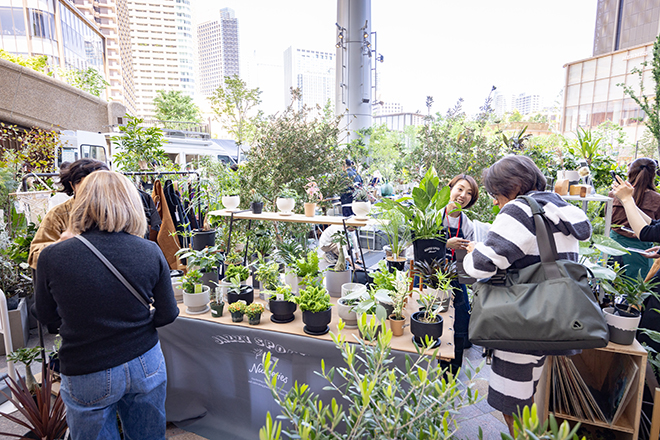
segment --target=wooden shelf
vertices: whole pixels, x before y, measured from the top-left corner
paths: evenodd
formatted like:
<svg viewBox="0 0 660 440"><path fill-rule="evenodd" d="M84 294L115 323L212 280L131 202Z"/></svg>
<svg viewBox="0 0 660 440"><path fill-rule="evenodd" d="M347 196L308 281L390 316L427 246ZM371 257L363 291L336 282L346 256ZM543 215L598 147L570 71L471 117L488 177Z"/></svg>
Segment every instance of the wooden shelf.
<svg viewBox="0 0 660 440"><path fill-rule="evenodd" d="M233 218L239 220L259 220L283 222L319 224L342 225L345 219L348 226L362 227L368 225L378 223L373 219L358 219L355 217L330 216L318 215L310 217L300 214L283 215L276 212L263 212L260 214L254 214L250 211L239 211L218 210L210 211L207 215L216 216L231 217L232 213L234 214Z"/></svg>
<svg viewBox="0 0 660 440"><path fill-rule="evenodd" d="M638 369L629 391L632 395L624 408L621 416L616 424L588 420L568 414L554 412L555 417L560 421L579 422L584 425L611 430L617 434L617 439L628 440L637 440L638 434L647 359L647 351L635 340L632 345L621 345L610 342L606 347L597 349L583 350L579 356L590 369L597 379L605 375L613 361L622 356L630 356L632 361L637 365ZM539 415L543 420L547 419L549 412L549 402L551 398L552 386L551 368L552 360L549 355L545 363L543 372L535 396L535 400L539 409Z"/></svg>

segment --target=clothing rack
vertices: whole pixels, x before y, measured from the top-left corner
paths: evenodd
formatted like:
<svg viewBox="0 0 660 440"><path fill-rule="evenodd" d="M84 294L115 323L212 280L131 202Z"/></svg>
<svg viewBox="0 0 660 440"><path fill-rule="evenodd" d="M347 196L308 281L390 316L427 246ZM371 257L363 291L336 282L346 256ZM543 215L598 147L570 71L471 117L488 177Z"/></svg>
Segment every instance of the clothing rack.
<svg viewBox="0 0 660 440"><path fill-rule="evenodd" d="M198 191L201 190L201 176L198 171L192 170L194 171L152 171L130 172L123 172L121 173L127 176L146 176L151 175L151 176L174 175L191 175L193 174L197 176L197 181ZM197 202L198 217L199 227L202 228L203 226L203 221L201 203L201 198L198 197Z"/></svg>

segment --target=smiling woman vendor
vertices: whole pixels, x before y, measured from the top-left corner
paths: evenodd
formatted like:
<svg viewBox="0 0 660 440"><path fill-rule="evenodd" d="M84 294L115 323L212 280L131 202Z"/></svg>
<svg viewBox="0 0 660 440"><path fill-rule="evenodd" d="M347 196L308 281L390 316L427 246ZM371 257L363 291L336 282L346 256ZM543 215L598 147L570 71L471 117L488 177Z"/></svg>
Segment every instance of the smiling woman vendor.
<svg viewBox="0 0 660 440"><path fill-rule="evenodd" d="M474 178L465 174L461 174L454 177L449 183L451 190L449 203L442 213L444 226L448 227L450 237L447 241L447 258L456 261L456 250L466 249L469 242L474 239L474 230L472 222L462 210L467 209L474 205L478 199L479 193L478 186ZM463 353L468 340L469 313L470 309L466 286L455 279L452 283L454 298L455 315L454 336L455 358L450 362L442 366L449 367L451 372L455 374L462 365Z"/></svg>

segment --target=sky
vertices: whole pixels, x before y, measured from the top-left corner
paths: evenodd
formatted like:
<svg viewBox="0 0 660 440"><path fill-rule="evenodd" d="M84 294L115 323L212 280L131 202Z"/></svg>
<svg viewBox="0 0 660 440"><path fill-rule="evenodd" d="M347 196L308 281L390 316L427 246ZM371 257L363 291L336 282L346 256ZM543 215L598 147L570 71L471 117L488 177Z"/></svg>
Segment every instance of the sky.
<svg viewBox="0 0 660 440"><path fill-rule="evenodd" d="M513 94L525 93L540 94L550 105L560 92L565 80L565 63L592 57L597 0L411 0L395 2L391 0L371 0L372 30L377 33L377 50L385 59L377 66L380 73L379 94L382 101L402 103L405 112L426 112L426 96L432 96L434 100L432 111L444 113L462 97L467 113L476 113L493 86L508 97ZM251 59L273 66L273 75L264 84L262 109L268 114L281 109L284 103L283 73L275 73L275 67L282 64L283 53L289 46L335 53L337 10L336 0L193 0L193 16L201 22L214 18L222 7L234 8L239 25L241 69L244 73Z"/></svg>

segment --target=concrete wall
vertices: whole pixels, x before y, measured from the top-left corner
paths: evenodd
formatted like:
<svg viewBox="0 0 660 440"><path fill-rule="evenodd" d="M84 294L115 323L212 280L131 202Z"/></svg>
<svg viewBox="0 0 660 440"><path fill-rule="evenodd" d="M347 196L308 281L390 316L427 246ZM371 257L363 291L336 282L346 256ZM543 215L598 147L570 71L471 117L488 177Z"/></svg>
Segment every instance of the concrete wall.
<svg viewBox="0 0 660 440"><path fill-rule="evenodd" d="M118 103L110 103L56 79L6 60L0 59L0 121L30 127L35 126L44 129L77 130L96 132L110 132L112 126L118 123L117 118L125 115L125 107Z"/></svg>

